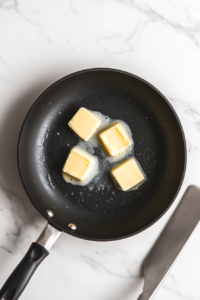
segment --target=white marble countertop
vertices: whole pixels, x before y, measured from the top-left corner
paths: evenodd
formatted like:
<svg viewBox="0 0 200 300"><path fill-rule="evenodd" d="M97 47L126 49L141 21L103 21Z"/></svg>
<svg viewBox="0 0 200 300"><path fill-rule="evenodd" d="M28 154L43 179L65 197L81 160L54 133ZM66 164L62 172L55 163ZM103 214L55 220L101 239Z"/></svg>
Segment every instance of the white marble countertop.
<svg viewBox="0 0 200 300"><path fill-rule="evenodd" d="M167 213L155 224L144 232L124 240L103 243L87 241L75 238L63 233L51 250L51 254L39 267L20 299L36 300L34 299L107 300L135 300L142 287L142 277L141 266L146 256L179 202L188 185L193 184L200 186L200 36L200 2L196 0L115 0L105 1L79 0L75 1L63 0L29 0L0 0L0 7L0 213L0 287L24 255L32 241L35 241L46 222L32 206L23 189L18 173L16 157L18 134L24 118L31 105L42 91L55 81L72 72L87 68L100 67L108 67L120 69L133 73L147 80L160 90L169 100L176 110L181 121L186 135L188 150L188 161L185 179L178 197ZM200 228L198 228L160 289L153 299L172 300L188 299L197 300L200 296L199 274L200 262Z"/></svg>

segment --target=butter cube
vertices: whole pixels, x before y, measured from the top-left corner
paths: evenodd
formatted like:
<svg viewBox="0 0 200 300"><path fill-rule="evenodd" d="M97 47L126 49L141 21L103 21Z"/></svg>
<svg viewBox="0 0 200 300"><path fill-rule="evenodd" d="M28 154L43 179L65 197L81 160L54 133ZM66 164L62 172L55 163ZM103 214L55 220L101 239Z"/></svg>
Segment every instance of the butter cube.
<svg viewBox="0 0 200 300"><path fill-rule="evenodd" d="M95 159L91 155L77 147L74 147L71 151L68 157L62 170L63 172L68 174L72 176L81 181L82 181L88 177L93 169L93 168L95 164Z"/></svg>
<svg viewBox="0 0 200 300"><path fill-rule="evenodd" d="M82 107L78 111L70 121L68 124L75 133L82 139L86 141L88 141L90 138L94 133L99 126L101 122L99 118L98 118L90 111Z"/></svg>
<svg viewBox="0 0 200 300"><path fill-rule="evenodd" d="M114 180L114 182L116 182L123 191L126 191L130 189L135 187L144 181L145 179L144 175L138 165L135 159L133 158L129 158L129 159L123 162L111 170L111 175Z"/></svg>
<svg viewBox="0 0 200 300"><path fill-rule="evenodd" d="M104 145L104 146L108 152L111 156L115 156L119 154L132 144L132 142L123 126L120 122L118 122L106 130L99 134L100 138Z"/></svg>

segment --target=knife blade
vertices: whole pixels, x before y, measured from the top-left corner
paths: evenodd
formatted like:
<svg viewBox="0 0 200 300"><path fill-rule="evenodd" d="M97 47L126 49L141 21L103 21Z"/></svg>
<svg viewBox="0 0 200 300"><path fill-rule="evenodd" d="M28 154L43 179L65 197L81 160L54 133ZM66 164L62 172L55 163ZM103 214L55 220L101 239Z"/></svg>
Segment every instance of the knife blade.
<svg viewBox="0 0 200 300"><path fill-rule="evenodd" d="M172 267L197 226L200 219L200 189L195 186L189 186L186 191L172 216L158 239L155 244L144 263L143 270L144 278L144 282L143 291L137 300L148 300L152 299L166 277Z"/></svg>

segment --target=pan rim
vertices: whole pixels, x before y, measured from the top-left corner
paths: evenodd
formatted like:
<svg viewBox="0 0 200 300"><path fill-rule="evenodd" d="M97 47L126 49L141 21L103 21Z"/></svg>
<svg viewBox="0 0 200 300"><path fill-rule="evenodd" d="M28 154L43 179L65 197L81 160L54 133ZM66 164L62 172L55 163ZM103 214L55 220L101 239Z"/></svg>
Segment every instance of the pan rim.
<svg viewBox="0 0 200 300"><path fill-rule="evenodd" d="M104 241L115 241L127 238L138 234L152 226L154 224L167 212L174 202L180 190L183 183L186 171L187 163L187 147L186 140L184 132L183 127L177 114L171 103L169 101L159 90L146 80L136 75L129 72L118 69L110 68L103 68L99 67L97 68L93 68L85 69L71 73L68 75L63 77L56 81L52 84L46 89L38 97L31 106L26 115L21 127L18 140L17 153L17 160L19 172L22 184L24 188L29 199L38 212L48 221L48 223L57 229L71 235L72 236L80 238L86 240L103 242ZM167 207L158 218L157 218L152 222L143 228L139 230L128 235L123 236L119 237L105 239L93 238L82 236L72 231L63 231L63 229L53 222L53 220L46 214L39 209L34 201L31 197L27 189L25 184L20 161L20 147L24 130L28 119L32 112L34 108L40 100L48 91L61 82L69 78L83 73L92 72L96 72L99 71L104 71L120 73L133 77L141 81L146 84L159 94L162 98L167 104L173 113L178 123L181 133L183 141L184 151L184 162L183 171L180 183L174 196L170 203Z"/></svg>

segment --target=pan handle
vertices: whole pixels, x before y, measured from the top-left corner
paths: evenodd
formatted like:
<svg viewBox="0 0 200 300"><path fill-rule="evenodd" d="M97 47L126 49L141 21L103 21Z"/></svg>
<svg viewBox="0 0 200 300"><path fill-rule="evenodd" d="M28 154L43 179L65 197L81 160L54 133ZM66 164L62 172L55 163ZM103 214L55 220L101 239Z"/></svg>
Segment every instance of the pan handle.
<svg viewBox="0 0 200 300"><path fill-rule="evenodd" d="M47 225L37 241L33 243L27 252L24 257L12 273L7 280L0 291L0 300L17 300L25 288L32 276L35 271L41 262L49 255L49 251L48 251L61 233L61 232L56 229L48 224Z"/></svg>
<svg viewBox="0 0 200 300"><path fill-rule="evenodd" d="M44 247L36 243L32 243L31 247L29 249L22 260L21 261L12 273L5 283L0 292L0 299L3 300L14 300L18 299L21 294L28 283L33 274L39 265L49 253Z"/></svg>

